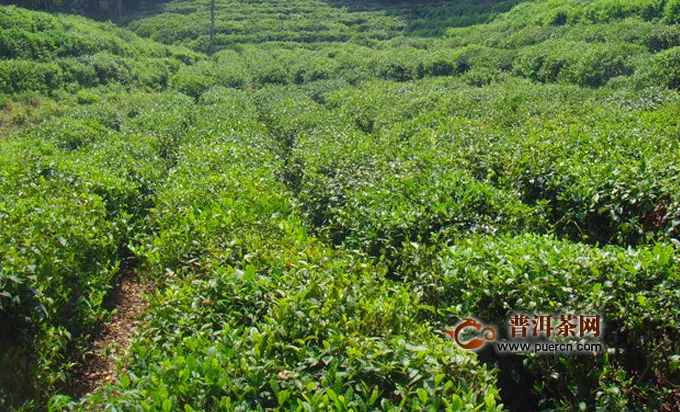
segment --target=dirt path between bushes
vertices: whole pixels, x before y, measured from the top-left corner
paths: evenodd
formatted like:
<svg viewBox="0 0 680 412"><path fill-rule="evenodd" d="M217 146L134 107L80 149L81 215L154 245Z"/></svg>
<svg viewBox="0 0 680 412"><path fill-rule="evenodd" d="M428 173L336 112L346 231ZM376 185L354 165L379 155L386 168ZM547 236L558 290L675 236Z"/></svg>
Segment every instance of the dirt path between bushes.
<svg viewBox="0 0 680 412"><path fill-rule="evenodd" d="M131 339L139 322L140 315L148 305L145 295L149 294L154 290L156 285L151 282L141 283L132 268L123 268L118 279L105 299L104 306L107 310L117 310L112 316L101 323L93 333L87 350L73 369L74 382L70 388L71 395L75 398L85 397L92 393L102 386L114 382L117 376L117 361L129 350L131 343Z"/></svg>

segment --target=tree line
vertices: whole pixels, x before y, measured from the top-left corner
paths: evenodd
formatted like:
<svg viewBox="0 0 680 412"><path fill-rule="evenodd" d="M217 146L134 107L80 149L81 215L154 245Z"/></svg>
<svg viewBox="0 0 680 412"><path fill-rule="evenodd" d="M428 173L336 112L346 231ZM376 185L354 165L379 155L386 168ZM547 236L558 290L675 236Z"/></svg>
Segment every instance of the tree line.
<svg viewBox="0 0 680 412"><path fill-rule="evenodd" d="M121 20L123 15L133 13L143 7L150 7L164 3L169 2L169 0L1 0L0 4L11 4L30 9L51 12L62 12L80 14L100 20Z"/></svg>

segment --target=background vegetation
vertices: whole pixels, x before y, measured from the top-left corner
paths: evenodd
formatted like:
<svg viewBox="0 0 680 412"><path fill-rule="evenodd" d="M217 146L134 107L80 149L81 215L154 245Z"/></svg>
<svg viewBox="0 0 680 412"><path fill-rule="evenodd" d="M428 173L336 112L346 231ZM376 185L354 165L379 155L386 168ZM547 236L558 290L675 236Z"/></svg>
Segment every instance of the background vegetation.
<svg viewBox="0 0 680 412"><path fill-rule="evenodd" d="M214 54L210 48L209 1L126 5L125 28L76 16L0 6L0 191L0 409L215 410L255 409L411 410L676 410L680 408L680 259L678 254L680 223L680 95L680 3L672 0L590 0L378 2L304 0L217 1ZM606 353L592 356L498 356L492 351L462 352L437 332L468 315L499 326L511 312L600 312L604 318ZM82 400L72 397L73 370L95 325L106 316L102 301L124 265L159 284L117 382ZM18 4L29 7L73 12L75 4ZM81 10L99 18L108 16L86 8Z"/></svg>

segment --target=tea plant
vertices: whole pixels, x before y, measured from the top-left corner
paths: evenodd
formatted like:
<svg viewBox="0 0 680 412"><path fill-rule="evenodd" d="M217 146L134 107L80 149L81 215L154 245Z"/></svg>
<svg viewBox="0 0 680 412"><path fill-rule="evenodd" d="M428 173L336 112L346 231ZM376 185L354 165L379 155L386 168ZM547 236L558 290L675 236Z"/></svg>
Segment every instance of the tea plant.
<svg viewBox="0 0 680 412"><path fill-rule="evenodd" d="M123 3L121 25L9 6L0 9L0 409L17 410L511 410L677 410L678 404L678 242L680 223L678 92L679 37L677 1L648 0L338 1L216 1L215 36L211 37L209 0ZM440 331L471 315L500 326L515 312L597 312L603 316L605 352L596 356L510 356L462 351ZM130 336L131 352L118 359L118 379L79 400L72 385L93 332L109 314L104 301L122 271L158 284L138 330ZM86 2L16 2L22 6L78 11L107 18L111 5Z"/></svg>

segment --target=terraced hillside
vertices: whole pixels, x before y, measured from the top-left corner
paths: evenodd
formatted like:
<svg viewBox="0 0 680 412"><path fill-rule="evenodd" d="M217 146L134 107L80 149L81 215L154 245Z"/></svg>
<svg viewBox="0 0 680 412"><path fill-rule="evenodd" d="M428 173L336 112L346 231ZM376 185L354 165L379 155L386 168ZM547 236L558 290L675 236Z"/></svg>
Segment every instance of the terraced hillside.
<svg viewBox="0 0 680 412"><path fill-rule="evenodd" d="M288 42L309 44L343 42L349 41L369 45L403 35L430 36L440 36L449 28L487 22L501 12L508 10L521 0L510 0L482 3L474 1L449 2L433 0L425 3L391 2L363 2L350 0L331 2L320 0L304 0L292 2L279 0L271 1L217 2L215 45L218 49L231 48L235 44L260 44L270 42ZM150 17L134 20L129 27L139 34L167 44L182 44L207 52L210 33L210 1L176 1L158 9L153 7L147 11Z"/></svg>
<svg viewBox="0 0 680 412"><path fill-rule="evenodd" d="M15 6L0 7L0 192L0 410L55 410L680 410L680 139L680 3L674 0L402 1L217 1L214 48L210 44L210 1L178 1L149 5L124 18L125 28L76 16L30 11ZM498 354L490 347L474 352L461 349L441 331L470 316L501 327L512 313L599 313L603 318L605 352L585 355ZM129 351L118 356L115 379L83 397L77 387L93 337L116 309L105 302L120 278L131 275L156 286L137 329L129 331Z"/></svg>

